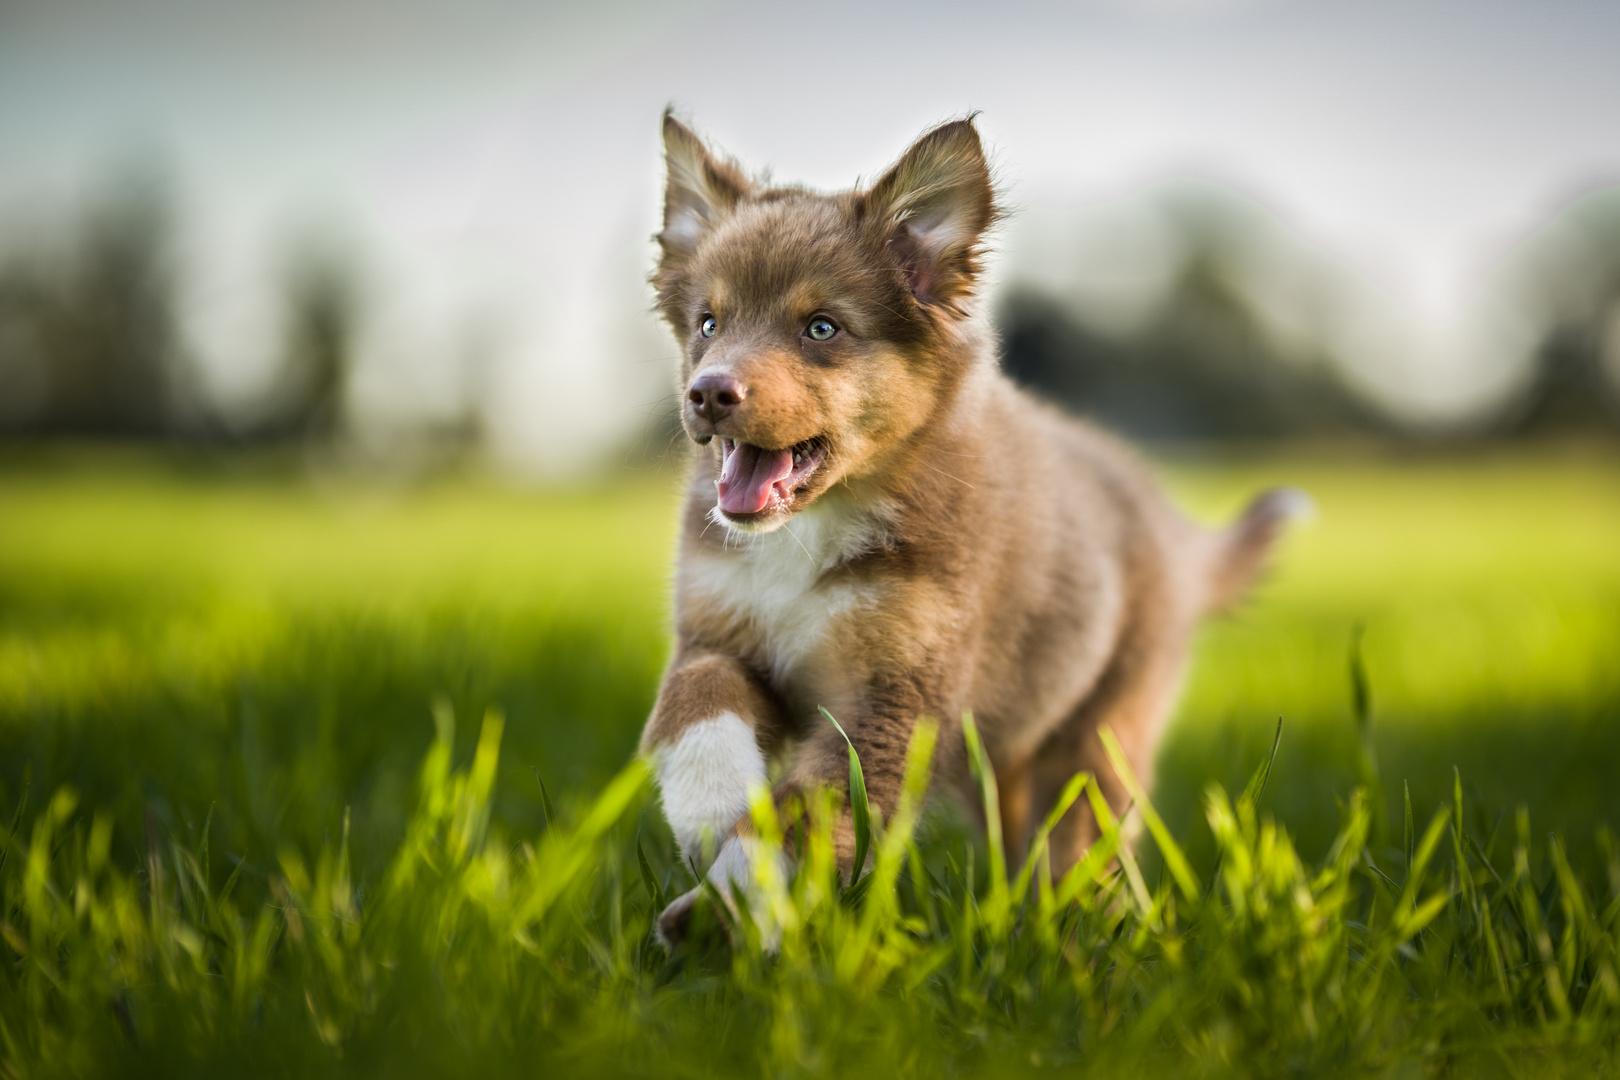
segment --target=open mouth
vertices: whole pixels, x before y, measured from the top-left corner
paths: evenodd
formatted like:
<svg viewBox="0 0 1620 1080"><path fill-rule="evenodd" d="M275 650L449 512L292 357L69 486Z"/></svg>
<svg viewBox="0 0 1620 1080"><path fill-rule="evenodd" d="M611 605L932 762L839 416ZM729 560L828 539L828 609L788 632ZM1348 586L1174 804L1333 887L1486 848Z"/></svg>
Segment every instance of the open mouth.
<svg viewBox="0 0 1620 1080"><path fill-rule="evenodd" d="M788 508L826 457L826 445L817 437L786 448L771 450L730 439L722 439L722 466L717 486L719 506L722 512L731 517L748 518Z"/></svg>

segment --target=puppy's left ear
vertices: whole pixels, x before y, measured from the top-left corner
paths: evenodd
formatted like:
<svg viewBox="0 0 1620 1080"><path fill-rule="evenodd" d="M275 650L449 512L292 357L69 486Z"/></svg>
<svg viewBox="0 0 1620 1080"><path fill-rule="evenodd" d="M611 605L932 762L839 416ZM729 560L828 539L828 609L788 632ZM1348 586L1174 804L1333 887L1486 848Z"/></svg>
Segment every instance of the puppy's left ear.
<svg viewBox="0 0 1620 1080"><path fill-rule="evenodd" d="M667 171L663 228L657 238L662 248L665 266L678 265L695 251L699 242L719 218L752 192L752 185L735 162L714 156L695 133L666 112L662 119Z"/></svg>
<svg viewBox="0 0 1620 1080"><path fill-rule="evenodd" d="M889 249L895 253L917 299L924 304L939 305L958 315L964 314L958 302L971 294L981 268L984 235L997 216L993 186L979 134L970 119L947 122L923 134L863 197L862 204L870 221L888 232Z"/></svg>

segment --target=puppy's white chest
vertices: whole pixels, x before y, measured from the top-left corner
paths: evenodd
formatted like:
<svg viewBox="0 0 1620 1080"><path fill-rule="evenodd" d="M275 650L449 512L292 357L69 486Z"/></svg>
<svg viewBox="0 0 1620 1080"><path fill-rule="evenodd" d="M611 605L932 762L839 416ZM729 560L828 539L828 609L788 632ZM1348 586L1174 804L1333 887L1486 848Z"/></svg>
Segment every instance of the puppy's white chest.
<svg viewBox="0 0 1620 1080"><path fill-rule="evenodd" d="M761 535L740 534L726 550L698 552L687 568L686 583L703 602L721 608L749 626L762 642L773 675L779 682L787 681L829 643L834 627L863 601L861 588L837 572L838 565L870 547L875 531L866 518L855 519L817 504L773 532Z"/></svg>

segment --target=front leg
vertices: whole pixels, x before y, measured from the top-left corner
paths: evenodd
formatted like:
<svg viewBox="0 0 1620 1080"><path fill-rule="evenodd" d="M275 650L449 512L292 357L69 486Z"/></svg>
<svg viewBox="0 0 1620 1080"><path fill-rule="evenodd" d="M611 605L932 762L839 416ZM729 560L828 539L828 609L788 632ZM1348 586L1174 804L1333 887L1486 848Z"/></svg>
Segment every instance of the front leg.
<svg viewBox="0 0 1620 1080"><path fill-rule="evenodd" d="M917 718L931 709L933 698L924 692L919 672L895 678L873 680L858 703L852 702L841 720L861 760L868 799L875 815L891 818L899 800L907 751ZM787 777L777 786L773 797L779 808L795 796L829 786L848 796L849 757L843 738L831 724L821 723L806 738ZM722 897L728 900L735 889L748 889L761 859L775 859L785 872L788 865L788 852L767 849L747 817L741 815L721 844L706 876ZM667 945L678 945L688 934L692 914L703 889L699 887L674 900L658 918L658 933ZM855 846L852 814L847 805L834 831L838 867L845 880L853 878ZM763 926L768 944L774 936L774 927Z"/></svg>
<svg viewBox="0 0 1620 1080"><path fill-rule="evenodd" d="M821 720L802 744L788 774L775 790L778 805L797 794L830 787L844 796L845 806L833 834L839 870L846 882L862 869L854 866L856 844L849 788L849 746L858 756L867 797L874 819L888 821L895 813L901 793L908 750L918 718L927 714L943 722L931 770L936 776L958 756L960 739L947 737L944 728L957 730L937 673L923 668L904 672L878 673L866 682L858 697L833 711L849 741L831 724Z"/></svg>
<svg viewBox="0 0 1620 1080"><path fill-rule="evenodd" d="M705 868L723 841L748 811L751 788L766 783L766 751L780 729L779 710L761 681L738 660L714 652L682 649L668 669L655 707L643 733L640 750L653 761L665 816L685 858Z"/></svg>

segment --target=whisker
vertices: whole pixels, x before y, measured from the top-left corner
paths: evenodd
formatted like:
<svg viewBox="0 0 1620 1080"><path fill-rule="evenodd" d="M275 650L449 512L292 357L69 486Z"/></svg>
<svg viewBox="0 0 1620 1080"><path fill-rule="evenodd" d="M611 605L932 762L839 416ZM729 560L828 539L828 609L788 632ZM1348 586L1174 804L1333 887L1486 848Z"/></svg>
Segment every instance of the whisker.
<svg viewBox="0 0 1620 1080"><path fill-rule="evenodd" d="M920 462L926 467L939 474L962 484L971 490L976 490L974 485L962 479L937 468L925 462Z"/></svg>
<svg viewBox="0 0 1620 1080"><path fill-rule="evenodd" d="M817 565L816 560L802 541L793 530L791 522L784 522L784 529L795 541L804 553L807 559L814 568Z"/></svg>

